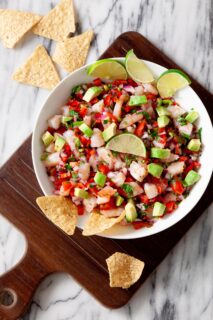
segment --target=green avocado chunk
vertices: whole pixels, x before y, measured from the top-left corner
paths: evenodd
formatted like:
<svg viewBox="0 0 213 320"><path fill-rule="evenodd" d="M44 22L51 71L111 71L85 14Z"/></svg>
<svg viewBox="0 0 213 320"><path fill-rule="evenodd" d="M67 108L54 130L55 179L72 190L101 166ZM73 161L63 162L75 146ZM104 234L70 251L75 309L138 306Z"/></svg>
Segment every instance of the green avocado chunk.
<svg viewBox="0 0 213 320"><path fill-rule="evenodd" d="M199 113L195 111L190 111L192 112L189 112L187 116L186 115L185 120L191 123L192 123L198 119L199 115Z"/></svg>
<svg viewBox="0 0 213 320"><path fill-rule="evenodd" d="M94 98L98 96L103 90L101 87L94 86L94 87L89 88L84 95L82 99L87 102L89 102Z"/></svg>
<svg viewBox="0 0 213 320"><path fill-rule="evenodd" d="M123 197L119 196L117 196L116 199L116 206L119 206L123 203L124 199Z"/></svg>
<svg viewBox="0 0 213 320"><path fill-rule="evenodd" d="M160 202L155 202L152 215L154 216L152 217L158 217L163 215L166 208L166 206Z"/></svg>
<svg viewBox="0 0 213 320"><path fill-rule="evenodd" d="M87 199L89 195L87 191L79 188L75 188L74 190L74 194L75 196L83 199Z"/></svg>
<svg viewBox="0 0 213 320"><path fill-rule="evenodd" d="M192 170L191 171L190 170L186 176L184 181L187 186L190 186L196 183L201 177L196 171Z"/></svg>
<svg viewBox="0 0 213 320"><path fill-rule="evenodd" d="M106 179L106 175L102 174L104 173L98 172L97 172L94 177L94 180L96 184L102 187L105 185Z"/></svg>
<svg viewBox="0 0 213 320"><path fill-rule="evenodd" d="M137 216L137 212L136 208L134 204L130 202L129 201L125 207L125 214L127 222L134 222L132 221L136 220Z"/></svg>
<svg viewBox="0 0 213 320"><path fill-rule="evenodd" d="M170 115L169 112L166 107L160 106L156 108L156 110L159 116L166 116Z"/></svg>
<svg viewBox="0 0 213 320"><path fill-rule="evenodd" d="M200 148L201 144L200 139L191 139L187 146L187 150L188 149L192 151L195 151L196 152L200 150Z"/></svg>
<svg viewBox="0 0 213 320"><path fill-rule="evenodd" d="M43 134L42 139L42 140L45 146L48 147L53 140L54 140L54 136L49 133L49 131L47 131Z"/></svg>
<svg viewBox="0 0 213 320"><path fill-rule="evenodd" d="M153 163L150 163L148 166L148 171L151 175L155 177L160 178L161 175L163 171L163 167L161 165Z"/></svg>
<svg viewBox="0 0 213 320"><path fill-rule="evenodd" d="M84 123L82 123L79 127L79 128L87 137L91 137L93 134L93 130L88 126Z"/></svg>
<svg viewBox="0 0 213 320"><path fill-rule="evenodd" d="M168 125L170 121L171 120L167 117L169 116L163 115L161 117L160 115L157 119L158 127L161 128L162 128Z"/></svg>
<svg viewBox="0 0 213 320"><path fill-rule="evenodd" d="M102 134L104 140L107 141L116 134L116 127L117 127L115 123L111 123L113 124L110 124L108 128L103 131Z"/></svg>
<svg viewBox="0 0 213 320"><path fill-rule="evenodd" d="M61 151L61 150L66 142L65 139L64 140L61 136L57 135L55 143L55 149L57 152Z"/></svg>
<svg viewBox="0 0 213 320"><path fill-rule="evenodd" d="M170 155L170 150L168 149L163 149L155 147L154 147L152 148L151 149L151 157L154 158L165 159L169 157Z"/></svg>
<svg viewBox="0 0 213 320"><path fill-rule="evenodd" d="M147 97L144 95L140 96L131 96L128 104L130 106L140 106L142 104L146 104L147 102Z"/></svg>

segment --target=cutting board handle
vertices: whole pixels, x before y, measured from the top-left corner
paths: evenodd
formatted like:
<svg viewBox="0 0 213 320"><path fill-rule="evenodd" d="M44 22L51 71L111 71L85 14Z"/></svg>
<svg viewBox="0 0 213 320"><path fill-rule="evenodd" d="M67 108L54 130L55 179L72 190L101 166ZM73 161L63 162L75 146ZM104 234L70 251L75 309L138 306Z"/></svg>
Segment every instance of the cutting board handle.
<svg viewBox="0 0 213 320"><path fill-rule="evenodd" d="M51 273L43 263L36 259L35 251L34 253L29 247L23 259L12 269L2 276L0 278L0 320L16 320L20 318L26 311L39 284L45 277Z"/></svg>

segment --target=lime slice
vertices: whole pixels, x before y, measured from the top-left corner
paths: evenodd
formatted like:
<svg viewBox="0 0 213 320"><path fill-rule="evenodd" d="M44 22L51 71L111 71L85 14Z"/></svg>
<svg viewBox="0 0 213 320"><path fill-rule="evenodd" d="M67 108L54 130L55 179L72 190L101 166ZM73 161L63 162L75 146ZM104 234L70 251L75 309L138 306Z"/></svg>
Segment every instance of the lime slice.
<svg viewBox="0 0 213 320"><path fill-rule="evenodd" d="M171 69L167 71L166 71L158 78L157 83L157 88L161 97L164 98L173 96L176 92L178 90L186 87L191 84L191 81L187 75L183 72L177 69Z"/></svg>
<svg viewBox="0 0 213 320"><path fill-rule="evenodd" d="M93 77L97 77L103 79L112 79L110 80L122 79L126 80L127 78L127 73L123 65L117 61L112 59L102 59L104 60L100 60L91 65L87 70L87 74Z"/></svg>
<svg viewBox="0 0 213 320"><path fill-rule="evenodd" d="M140 138L133 134L129 133L124 133L113 137L106 145L106 148L113 151L125 153L132 154L137 156L146 157L146 148L143 142Z"/></svg>
<svg viewBox="0 0 213 320"><path fill-rule="evenodd" d="M152 73L146 65L141 59L137 58L132 49L127 53L126 57L125 62L126 69L131 78L136 81L144 83L150 83L154 81L154 78Z"/></svg>

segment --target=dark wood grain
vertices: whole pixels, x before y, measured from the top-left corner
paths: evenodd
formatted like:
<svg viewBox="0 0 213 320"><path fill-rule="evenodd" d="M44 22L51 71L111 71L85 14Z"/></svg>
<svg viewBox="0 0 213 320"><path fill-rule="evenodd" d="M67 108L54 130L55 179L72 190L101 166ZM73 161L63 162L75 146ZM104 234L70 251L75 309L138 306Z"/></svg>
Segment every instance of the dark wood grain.
<svg viewBox="0 0 213 320"><path fill-rule="evenodd" d="M99 237L83 237L78 229L73 237L69 237L48 221L36 206L35 198L42 194L35 177L30 156L31 138L30 136L19 149L0 170L0 212L18 228L26 237L28 244L25 256L19 264L0 278L0 291L5 288L10 288L17 294L17 300L11 308L0 307L0 320L6 320L17 319L26 312L37 287L44 277L54 272L66 272L71 275L101 303L110 308L118 308L127 303L134 293L144 282L152 272L211 203L211 191L213 187L213 178L204 195L194 209L181 221L171 228L156 235L145 238L132 240L112 240ZM116 251L126 252L144 261L146 265L144 272L140 280L128 290L109 287L108 274L105 259ZM121 35L100 58L124 56L129 49L134 48L135 53L140 57L160 64L169 68L179 67L141 35L135 32L128 32ZM193 79L192 86L204 103L213 120L213 96Z"/></svg>

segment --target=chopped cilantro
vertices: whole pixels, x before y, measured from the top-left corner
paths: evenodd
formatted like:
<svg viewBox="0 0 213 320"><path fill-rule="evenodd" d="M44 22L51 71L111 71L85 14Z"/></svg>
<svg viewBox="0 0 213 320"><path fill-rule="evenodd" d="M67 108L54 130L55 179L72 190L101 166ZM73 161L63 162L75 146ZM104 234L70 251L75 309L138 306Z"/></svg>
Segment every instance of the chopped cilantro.
<svg viewBox="0 0 213 320"><path fill-rule="evenodd" d="M75 138L74 143L75 141L75 146L79 148L80 146L81 148L81 143L79 138Z"/></svg>
<svg viewBox="0 0 213 320"><path fill-rule="evenodd" d="M202 128L199 128L198 133L198 135L201 142L202 140Z"/></svg>
<svg viewBox="0 0 213 320"><path fill-rule="evenodd" d="M72 177L73 179L77 179L78 178L78 174L74 172L72 172Z"/></svg>
<svg viewBox="0 0 213 320"><path fill-rule="evenodd" d="M118 152L117 151L113 151L112 149L111 153L112 151L112 155L116 157L118 154Z"/></svg>
<svg viewBox="0 0 213 320"><path fill-rule="evenodd" d="M78 112L74 111L75 110L70 110L69 113L71 116L78 116L79 115Z"/></svg>
<svg viewBox="0 0 213 320"><path fill-rule="evenodd" d="M153 129L155 130L149 132L152 137L154 138L158 136L157 130Z"/></svg>
<svg viewBox="0 0 213 320"><path fill-rule="evenodd" d="M104 122L102 123L107 124L109 121L109 119L106 119L102 121Z"/></svg>
<svg viewBox="0 0 213 320"><path fill-rule="evenodd" d="M187 123L187 121L185 120L186 119L181 116L180 115L177 119L177 122L182 126L186 125Z"/></svg>
<svg viewBox="0 0 213 320"><path fill-rule="evenodd" d="M74 87L73 87L71 91L71 95L73 95L80 91L81 87L82 86L78 85Z"/></svg>
<svg viewBox="0 0 213 320"><path fill-rule="evenodd" d="M68 160L68 162L72 162L76 160L74 156L75 155L71 155Z"/></svg>
<svg viewBox="0 0 213 320"><path fill-rule="evenodd" d="M149 116L148 112L144 111L142 113L147 121L151 120L150 119L150 114Z"/></svg>
<svg viewBox="0 0 213 320"><path fill-rule="evenodd" d="M131 185L129 184L124 184L123 183L122 188L126 193L128 197L131 197L133 194L133 189Z"/></svg>
<svg viewBox="0 0 213 320"><path fill-rule="evenodd" d="M65 167L66 169L72 171L73 170L72 166L69 165L71 164L66 164Z"/></svg>

